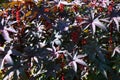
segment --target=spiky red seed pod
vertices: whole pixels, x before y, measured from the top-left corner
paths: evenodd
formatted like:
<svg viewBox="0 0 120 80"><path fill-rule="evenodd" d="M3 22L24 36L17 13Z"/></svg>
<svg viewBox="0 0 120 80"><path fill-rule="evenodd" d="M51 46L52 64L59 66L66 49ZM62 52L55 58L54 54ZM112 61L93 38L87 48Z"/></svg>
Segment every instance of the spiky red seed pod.
<svg viewBox="0 0 120 80"><path fill-rule="evenodd" d="M45 12L49 12L50 11L49 8L45 8L44 11Z"/></svg>
<svg viewBox="0 0 120 80"><path fill-rule="evenodd" d="M86 45L87 44L87 40L86 39L82 39L81 43L82 45Z"/></svg>
<svg viewBox="0 0 120 80"><path fill-rule="evenodd" d="M76 21L79 23L83 21L83 18L82 18L78 16L77 18L76 16Z"/></svg>
<svg viewBox="0 0 120 80"><path fill-rule="evenodd" d="M62 72L61 80L65 80L64 74Z"/></svg>
<svg viewBox="0 0 120 80"><path fill-rule="evenodd" d="M20 11L18 9L16 12L16 19L19 26L20 23Z"/></svg>
<svg viewBox="0 0 120 80"><path fill-rule="evenodd" d="M64 10L64 4L60 4L59 8L60 12L63 12Z"/></svg>
<svg viewBox="0 0 120 80"><path fill-rule="evenodd" d="M110 38L108 42L110 43L108 44L112 44L113 42L112 38Z"/></svg>
<svg viewBox="0 0 120 80"><path fill-rule="evenodd" d="M108 8L108 12L111 12L113 10L113 6L111 5L109 5Z"/></svg>
<svg viewBox="0 0 120 80"><path fill-rule="evenodd" d="M112 53L110 52L112 52L114 48L113 49L113 44L109 44L108 47L108 52Z"/></svg>
<svg viewBox="0 0 120 80"><path fill-rule="evenodd" d="M52 26L52 24L50 22L46 21L45 24L46 30L49 30Z"/></svg>
<svg viewBox="0 0 120 80"><path fill-rule="evenodd" d="M108 48L108 52L112 52L113 50L113 41L111 36L108 42L109 44Z"/></svg>
<svg viewBox="0 0 120 80"><path fill-rule="evenodd" d="M58 9L57 6L54 6L53 9L54 12L57 12Z"/></svg>
<svg viewBox="0 0 120 80"><path fill-rule="evenodd" d="M76 13L79 9L77 5L73 6L73 8Z"/></svg>
<svg viewBox="0 0 120 80"><path fill-rule="evenodd" d="M19 20L20 18L20 11L18 11L20 10L16 11L16 19Z"/></svg>
<svg viewBox="0 0 120 80"><path fill-rule="evenodd" d="M62 62L61 65L62 70L65 66L65 62Z"/></svg>
<svg viewBox="0 0 120 80"><path fill-rule="evenodd" d="M103 12L103 7L100 6L98 9L99 12Z"/></svg>

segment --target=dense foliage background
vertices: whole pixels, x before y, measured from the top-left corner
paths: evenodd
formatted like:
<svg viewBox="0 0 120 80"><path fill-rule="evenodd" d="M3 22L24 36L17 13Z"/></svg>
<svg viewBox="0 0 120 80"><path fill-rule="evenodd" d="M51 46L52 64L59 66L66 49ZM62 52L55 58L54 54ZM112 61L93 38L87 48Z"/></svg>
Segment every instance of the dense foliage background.
<svg viewBox="0 0 120 80"><path fill-rule="evenodd" d="M119 80L120 78L120 27L120 5L119 0L61 0L25 0L9 1L1 0L0 3L0 55L2 59L1 63L0 72L0 78L6 80Z"/></svg>

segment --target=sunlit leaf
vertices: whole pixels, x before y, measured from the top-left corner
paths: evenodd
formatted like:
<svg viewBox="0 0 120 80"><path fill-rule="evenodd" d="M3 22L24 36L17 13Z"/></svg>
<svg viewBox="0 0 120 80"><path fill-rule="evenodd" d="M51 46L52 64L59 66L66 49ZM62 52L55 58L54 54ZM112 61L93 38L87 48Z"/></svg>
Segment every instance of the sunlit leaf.
<svg viewBox="0 0 120 80"><path fill-rule="evenodd" d="M9 33L5 30L3 30L2 33L2 35L7 42L13 41L12 40L9 35Z"/></svg>
<svg viewBox="0 0 120 80"><path fill-rule="evenodd" d="M14 65L12 64L14 63L11 56L12 52L10 49L3 59L1 63L1 67L0 68L3 69L4 68L4 64L6 64L6 63L10 65Z"/></svg>
<svg viewBox="0 0 120 80"><path fill-rule="evenodd" d="M85 62L81 59L76 59L75 61L79 64L85 66L87 66L86 62Z"/></svg>
<svg viewBox="0 0 120 80"><path fill-rule="evenodd" d="M96 30L96 27L94 23L92 23L93 34L95 34Z"/></svg>
<svg viewBox="0 0 120 80"><path fill-rule="evenodd" d="M12 27L8 27L10 28L5 28L5 30L6 30L13 33L17 33L17 31Z"/></svg>
<svg viewBox="0 0 120 80"><path fill-rule="evenodd" d="M68 65L72 66L74 71L77 72L77 65L75 61L73 61Z"/></svg>
<svg viewBox="0 0 120 80"><path fill-rule="evenodd" d="M0 47L0 51L4 51L4 48L2 47Z"/></svg>

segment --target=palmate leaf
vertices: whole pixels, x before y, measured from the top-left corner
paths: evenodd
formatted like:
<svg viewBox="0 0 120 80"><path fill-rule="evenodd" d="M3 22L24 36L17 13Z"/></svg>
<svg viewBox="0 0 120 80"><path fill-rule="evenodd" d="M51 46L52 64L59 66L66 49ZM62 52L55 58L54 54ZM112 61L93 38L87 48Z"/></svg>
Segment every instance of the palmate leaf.
<svg viewBox="0 0 120 80"><path fill-rule="evenodd" d="M93 22L96 26L104 30L106 30L106 29L105 25L101 22L100 22L98 18L96 18Z"/></svg>
<svg viewBox="0 0 120 80"><path fill-rule="evenodd" d="M77 57L74 61L79 64L84 66L88 66L87 65L85 61L82 60L84 59L77 59Z"/></svg>
<svg viewBox="0 0 120 80"><path fill-rule="evenodd" d="M102 29L103 30L107 30L105 26L102 22L101 23L97 17L94 21L93 19L92 25L93 33L94 35L96 31L96 26Z"/></svg>
<svg viewBox="0 0 120 80"><path fill-rule="evenodd" d="M11 6L5 11L11 12L12 9L15 14L14 9L16 12L16 10L19 5L21 11L20 16L24 19L20 19L20 25L18 28L16 23L13 18L10 18L11 14L8 13L8 14L4 16L8 16L6 21L6 17L4 17L3 22L0 27L4 27L0 31L5 30L6 32L2 35L4 33L1 33L2 36L7 35L6 41L10 39L15 39L12 41L8 41L11 43L4 43L6 44L10 44L5 46L5 51L8 51L10 55L6 54L8 55L6 59L7 61L9 60L8 64L13 62L14 65L9 67L14 67L13 71L16 70L16 69L20 71L14 73L16 77L14 78L19 78L21 77L16 75L20 75L23 77L22 80L28 80L26 75L26 71L23 70L31 70L31 66L29 66L29 62L35 70L35 73L39 73L39 79L41 79L47 73L49 73L48 74L50 78L48 78L52 80L51 73L53 77L55 73L55 79L59 79L61 75L61 70L65 77L65 80L69 80L69 79L73 80L76 76L80 78L81 78L80 73L84 72L85 70L79 70L78 71L78 66L85 66L85 68L84 69L88 66L87 63L88 63L92 70L94 75L99 76L99 71L97 74L96 71L100 65L103 68L99 69L100 72L101 70L100 76L101 78L101 72L104 76L108 77L107 73L107 69L109 69L101 65L107 64L107 62L106 55L103 51L99 50L96 50L96 46L104 44L102 43L107 44L108 38L109 33L105 34L102 30L106 30L106 25L110 22L106 19L100 19L96 16L100 16L104 18L108 17L106 10L107 10L107 6L109 6L107 2L103 2L106 6L104 10L104 6L99 6L99 2L96 1L95 8L91 8L91 3L89 0L88 2L81 0L69 0L69 2L64 0L53 0L53 1L53 3L49 4L49 2L52 2L51 0L49 1L45 0L45 1L41 0L40 3L35 3L40 5L38 8L33 5L29 5L29 1L22 4L17 3L13 3L6 6ZM77 44L72 42L71 37L71 35L70 35L73 31L78 33L79 34L80 32L79 41ZM90 30L84 34L84 32L81 32L80 26L81 27L88 30L88 28L92 29L93 34L95 34L98 27L99 28L100 28L95 36L91 35L89 35ZM60 3L59 2L64 5L64 9L63 12L59 12L59 9L56 4ZM112 19L112 21L115 25L116 28L117 26L117 30L119 29L119 25L118 18L114 18L116 19ZM77 14L82 15L79 17L88 18L86 19L82 19L83 22L79 21L78 23L76 19ZM100 37L101 35L105 35L107 40L103 40L103 38L100 38L104 41L99 44ZM99 7L102 7L103 11L104 12L96 13L97 12ZM71 73L69 67L65 67L68 63L73 69L72 68L73 73ZM50 23L51 25L50 31L46 29L48 23ZM81 43L83 38L85 38L87 43L84 45ZM43 66L42 71L46 70L46 72L42 73L39 72L41 72L40 67ZM74 21L75 25L67 29ZM44 9L46 9L46 6L48 10L49 8L49 12L44 12ZM12 44L12 49L9 51L7 50ZM35 30L36 26L38 26L39 31ZM4 52L4 48L1 47L0 50ZM75 53L73 52L77 49L79 53ZM119 40L118 42L114 42L117 43L114 45L119 45ZM89 54L87 58L86 55L80 55L82 54ZM120 39L119 38L118 36L115 40L116 41ZM58 57L59 55L60 54L64 55L64 57L62 56ZM89 13L89 10L93 12L95 12L95 13ZM40 24L36 25L34 25L38 22L40 22ZM72 52L68 54L64 51ZM50 10L54 8L52 7L56 7L55 10ZM111 62L111 59L108 59L108 62ZM72 77L67 77L66 74L67 74ZM101 1L109 1L107 0L98 0ZM85 46L86 50L82 50ZM92 74L91 71L87 75ZM65 17L60 15L65 14ZM24 5L26 8L22 9ZM9 34L9 32L11 32L14 34ZM31 74L32 78L33 77L35 76ZM115 50L115 52L120 52L116 50ZM62 68L61 69L61 65L64 67ZM92 5L95 2L93 1ZM46 77L45 80L48 80ZM25 1L27 0L23 0L21 1ZM75 8L77 8L77 12ZM43 28L41 27L39 26L43 26ZM21 29L22 27L22 31L21 33ZM62 61L64 65L61 64L62 63ZM82 6L80 5L85 4ZM102 47L103 49L103 46L99 46ZM49 54L52 53L53 55ZM87 70L90 70L90 68L88 69ZM99 80L99 77L98 79L95 80ZM111 67L111 65L108 64ZM7 67L6 64L5 67ZM94 80L94 78L91 79ZM55 11L56 13L53 12ZM46 21L48 22L47 24ZM30 23L33 22L35 23ZM24 31L23 29L24 26ZM113 33L114 35L114 30ZM54 34L56 35L51 35ZM13 50L16 49L18 50ZM52 59L50 58L53 57ZM60 76L59 74L60 71ZM37 77L36 75L35 78Z"/></svg>
<svg viewBox="0 0 120 80"><path fill-rule="evenodd" d="M119 23L120 21L120 17L112 17L112 19L110 20L108 25L107 26L108 28L111 24L112 23L114 22L116 26L117 31L119 32L119 27L120 27Z"/></svg>
<svg viewBox="0 0 120 80"><path fill-rule="evenodd" d="M80 65L87 66L86 62L82 61L84 60L80 58L83 58L87 56L86 54L84 55L77 55L77 51L74 55L73 57L69 52L69 56L74 59L67 65L74 67L73 68L76 73L77 71L77 63Z"/></svg>
<svg viewBox="0 0 120 80"><path fill-rule="evenodd" d="M87 25L83 30L87 29L88 27L92 27L93 33L94 35L96 31L96 27L98 27L102 29L102 30L106 30L107 31L106 27L105 26L102 22L101 23L98 16L97 18L93 19L92 23L91 20L90 21L88 17L88 21L83 21L79 24L83 25L81 24L87 24ZM87 20L86 18L85 20ZM93 16L94 18L94 15Z"/></svg>

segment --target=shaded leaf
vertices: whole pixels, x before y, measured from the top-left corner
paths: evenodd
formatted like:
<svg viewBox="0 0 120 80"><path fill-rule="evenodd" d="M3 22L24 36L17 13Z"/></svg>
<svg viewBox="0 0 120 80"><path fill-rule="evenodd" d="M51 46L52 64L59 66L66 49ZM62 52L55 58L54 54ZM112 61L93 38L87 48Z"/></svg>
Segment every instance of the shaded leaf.
<svg viewBox="0 0 120 80"><path fill-rule="evenodd" d="M94 20L93 23L100 28L104 30L106 30L106 28L104 24L98 20L98 18Z"/></svg>

